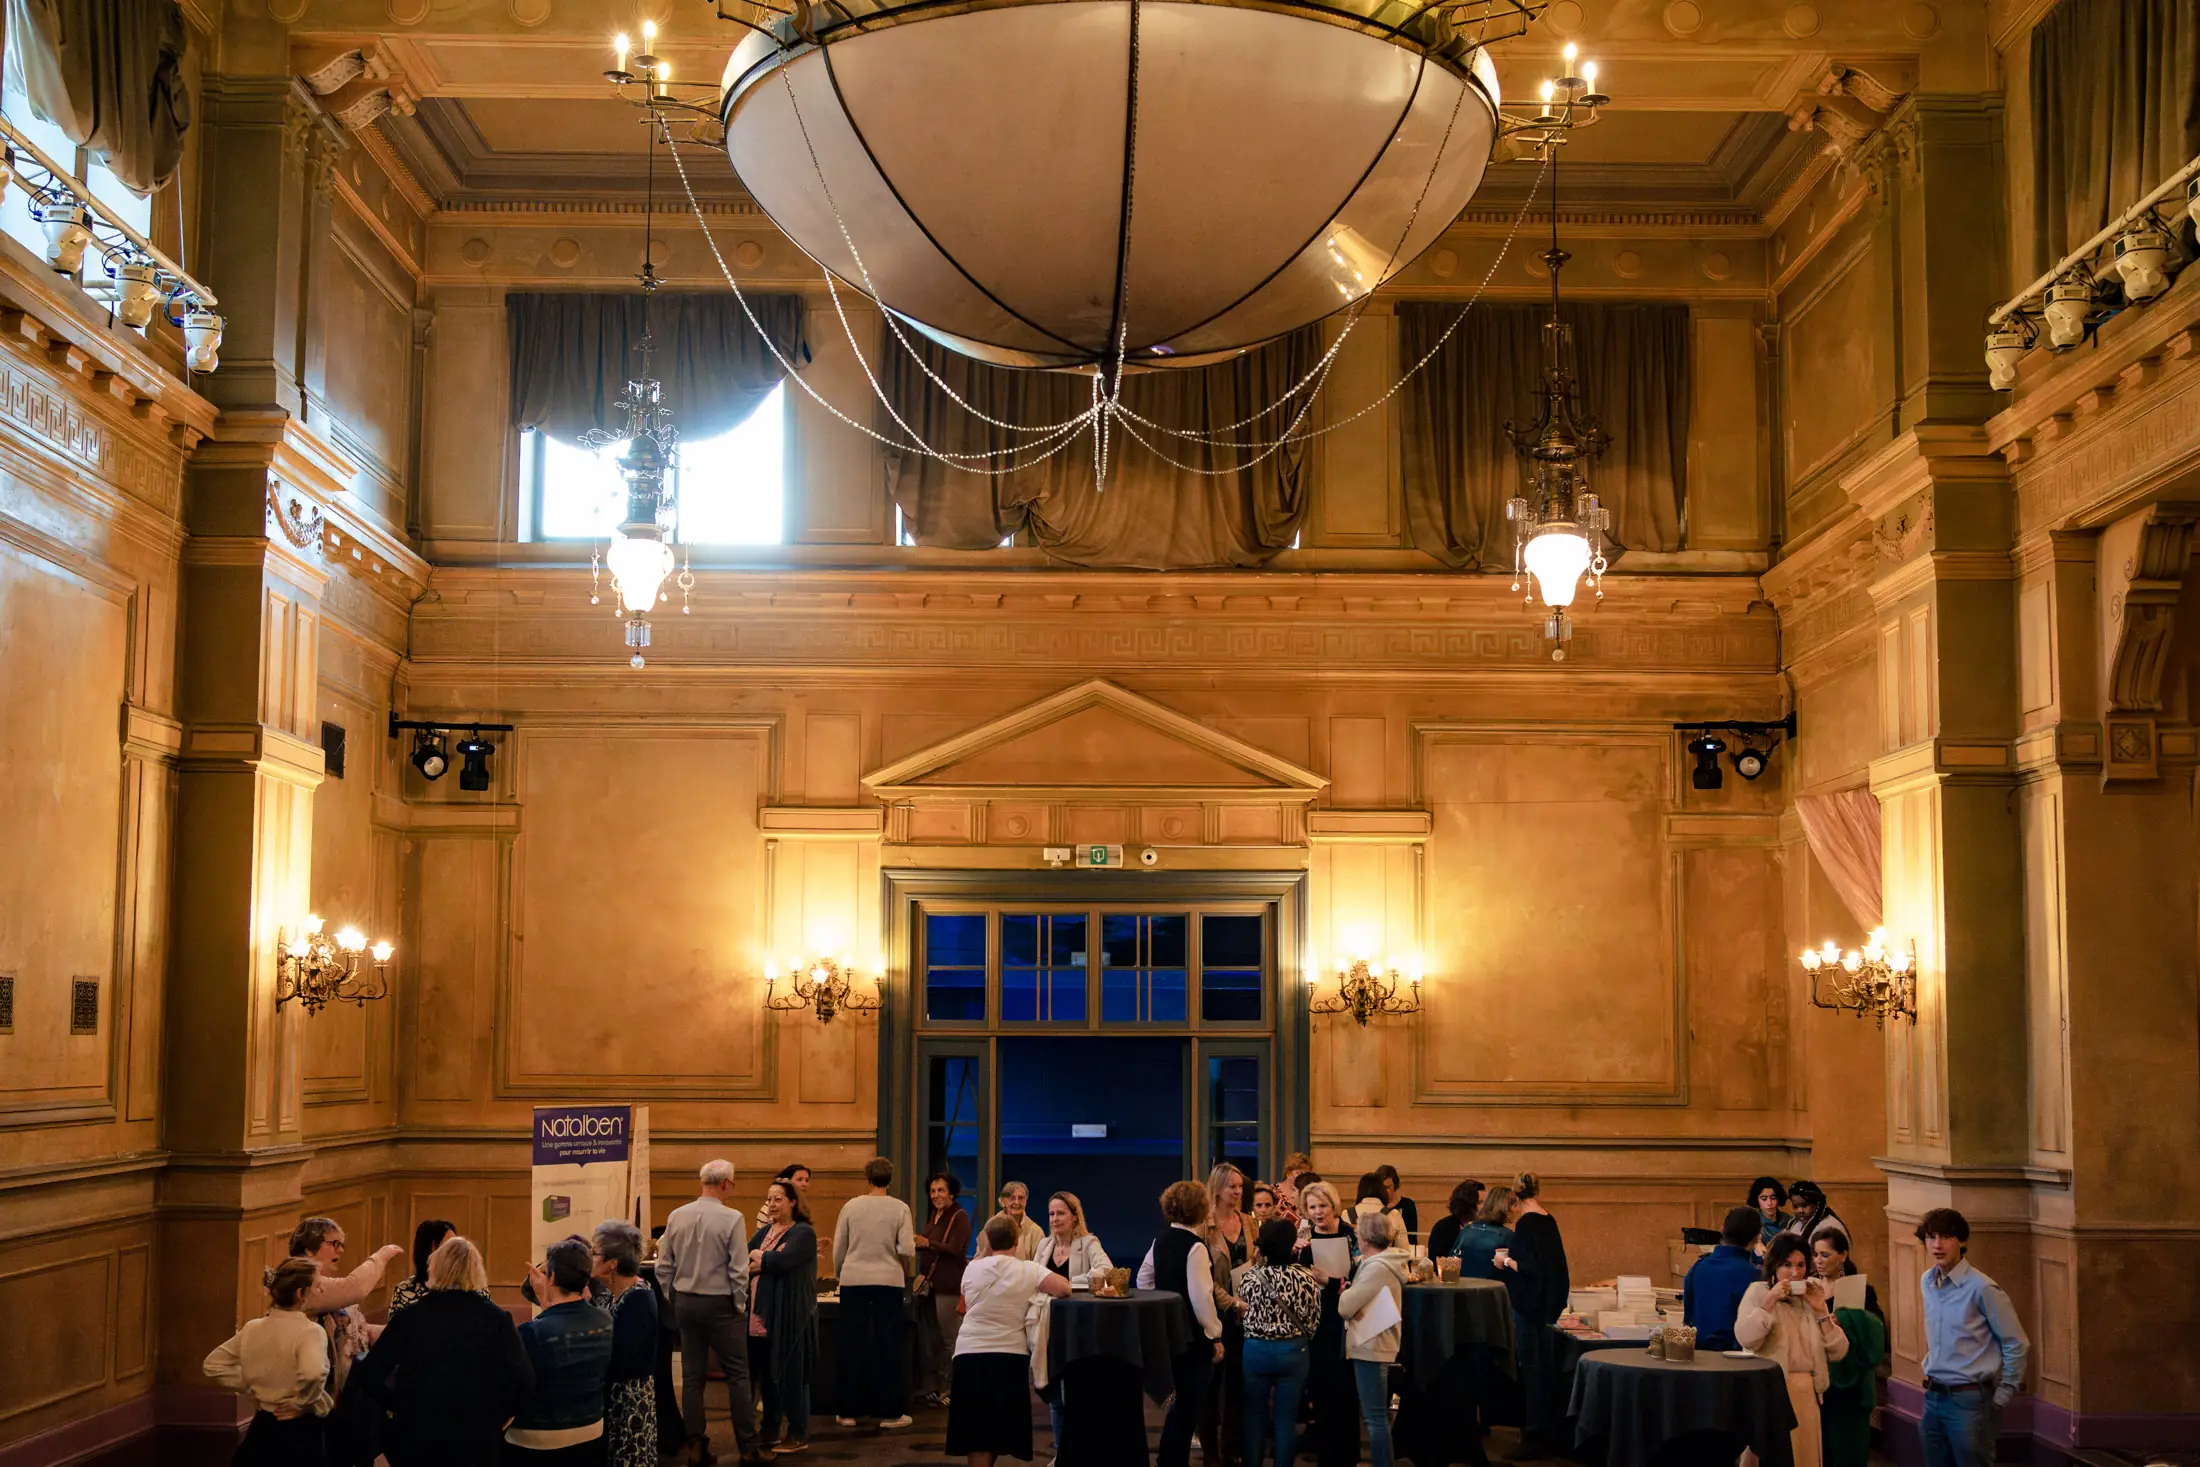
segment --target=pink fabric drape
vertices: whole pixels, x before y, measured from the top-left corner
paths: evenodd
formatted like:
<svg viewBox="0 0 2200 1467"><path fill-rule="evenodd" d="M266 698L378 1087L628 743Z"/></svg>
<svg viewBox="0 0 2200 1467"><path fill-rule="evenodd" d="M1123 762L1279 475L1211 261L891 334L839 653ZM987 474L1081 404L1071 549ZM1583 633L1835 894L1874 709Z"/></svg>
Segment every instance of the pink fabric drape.
<svg viewBox="0 0 2200 1467"><path fill-rule="evenodd" d="M1821 795L1799 796L1795 805L1808 845L1850 914L1867 931L1879 926L1882 918L1882 887L1881 808L1877 799L1868 788L1854 788Z"/></svg>

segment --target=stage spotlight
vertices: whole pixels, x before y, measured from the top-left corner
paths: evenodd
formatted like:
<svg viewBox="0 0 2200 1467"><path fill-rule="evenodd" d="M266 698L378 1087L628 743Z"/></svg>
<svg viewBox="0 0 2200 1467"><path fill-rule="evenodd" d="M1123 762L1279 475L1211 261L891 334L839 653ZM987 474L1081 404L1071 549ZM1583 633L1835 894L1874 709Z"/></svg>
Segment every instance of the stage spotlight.
<svg viewBox="0 0 2200 1467"><path fill-rule="evenodd" d="M480 737L478 732L474 732L456 742L456 751L461 758L462 764L458 782L460 789L470 791L487 791L491 783L488 761L495 748L494 744Z"/></svg>
<svg viewBox="0 0 2200 1467"><path fill-rule="evenodd" d="M441 735L422 729L416 735L411 761L425 779L431 782L441 778L448 769L448 758Z"/></svg>
<svg viewBox="0 0 2200 1467"><path fill-rule="evenodd" d="M1724 741L1708 733L1703 733L1688 741L1687 748L1696 760L1692 776L1693 787L1699 790L1717 790L1723 787L1723 775L1718 758L1726 749Z"/></svg>
<svg viewBox="0 0 2200 1467"><path fill-rule="evenodd" d="M1733 756L1734 767L1745 780L1754 781L1763 774L1769 759L1769 751L1745 743Z"/></svg>

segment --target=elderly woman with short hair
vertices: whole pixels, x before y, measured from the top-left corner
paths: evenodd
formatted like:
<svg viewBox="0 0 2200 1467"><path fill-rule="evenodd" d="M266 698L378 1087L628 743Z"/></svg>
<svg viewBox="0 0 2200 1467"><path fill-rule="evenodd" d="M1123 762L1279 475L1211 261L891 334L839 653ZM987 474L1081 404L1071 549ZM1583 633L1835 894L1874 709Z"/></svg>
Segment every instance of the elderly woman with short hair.
<svg viewBox="0 0 2200 1467"><path fill-rule="evenodd" d="M1400 1245L1402 1230L1393 1214L1373 1209L1359 1214L1355 1227L1361 1255L1352 1279L1338 1300L1338 1312L1345 1321L1355 1321L1372 1309L1382 1309L1392 1322L1364 1339L1348 1332L1346 1346L1368 1435L1370 1467L1394 1467L1388 1413L1391 1396L1389 1373L1399 1354L1404 1291L1409 1256ZM1379 1300L1388 1295L1387 1308Z"/></svg>
<svg viewBox="0 0 2200 1467"><path fill-rule="evenodd" d="M655 1372L659 1323L654 1291L639 1285L643 1243L639 1228L625 1220L610 1220L596 1226L592 1240L592 1281L603 1285L608 1294L607 1309L613 1320L612 1358L606 1375L603 1467L657 1467L658 1449Z"/></svg>
<svg viewBox="0 0 2200 1467"><path fill-rule="evenodd" d="M393 1415L383 1448L392 1467L480 1467L500 1461L500 1435L506 1421L526 1402L534 1386L534 1372L509 1313L491 1300L481 1254L470 1241L454 1233L439 1244L428 1260L422 1297L393 1317L355 1371L361 1387Z"/></svg>

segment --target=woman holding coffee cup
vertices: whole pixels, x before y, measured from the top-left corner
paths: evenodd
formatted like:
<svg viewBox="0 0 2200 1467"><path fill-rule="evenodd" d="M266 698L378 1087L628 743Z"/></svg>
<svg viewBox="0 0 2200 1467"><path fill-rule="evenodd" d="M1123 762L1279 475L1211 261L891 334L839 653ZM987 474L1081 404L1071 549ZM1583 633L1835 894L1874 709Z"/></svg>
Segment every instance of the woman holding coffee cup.
<svg viewBox="0 0 2200 1467"><path fill-rule="evenodd" d="M1781 1365L1797 1423L1790 1436L1795 1467L1822 1467L1820 1402L1829 1384L1828 1362L1846 1358L1850 1341L1830 1312L1830 1286L1812 1275L1810 1255L1802 1237L1783 1233L1768 1244L1764 1279L1751 1285L1741 1301L1735 1325L1736 1342L1751 1353Z"/></svg>

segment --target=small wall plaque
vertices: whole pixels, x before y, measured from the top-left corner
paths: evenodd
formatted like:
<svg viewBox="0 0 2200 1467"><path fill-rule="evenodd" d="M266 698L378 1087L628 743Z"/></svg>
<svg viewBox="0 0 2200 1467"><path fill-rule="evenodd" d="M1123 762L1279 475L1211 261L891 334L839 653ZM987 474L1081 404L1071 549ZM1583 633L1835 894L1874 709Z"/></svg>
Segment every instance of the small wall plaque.
<svg viewBox="0 0 2200 1467"><path fill-rule="evenodd" d="M72 997L70 1015L70 1031L72 1035L89 1035L97 1033L98 1027L101 981L95 977L76 977L72 983Z"/></svg>
<svg viewBox="0 0 2200 1467"><path fill-rule="evenodd" d="M14 991L15 979L13 974L0 974L0 1034L12 1034L14 1015Z"/></svg>

